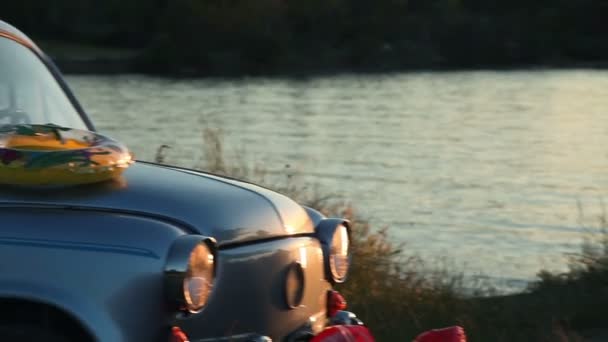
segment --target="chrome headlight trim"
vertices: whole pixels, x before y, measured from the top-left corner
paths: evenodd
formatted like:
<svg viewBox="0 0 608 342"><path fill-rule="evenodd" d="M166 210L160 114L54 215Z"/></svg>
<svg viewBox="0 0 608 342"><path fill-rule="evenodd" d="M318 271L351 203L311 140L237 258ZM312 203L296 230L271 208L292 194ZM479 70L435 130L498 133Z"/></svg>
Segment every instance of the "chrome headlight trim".
<svg viewBox="0 0 608 342"><path fill-rule="evenodd" d="M217 244L214 238L198 235L184 235L177 238L173 243L169 250L164 270L164 277L165 293L169 303L173 305L175 309L182 310L186 310L192 313L200 312L205 306L208 301L209 294L211 293L215 279L217 264ZM192 273L193 258L201 257L201 253L205 256L205 250L207 259L208 267L212 267L208 271L211 275L211 279L202 279L202 283L206 285L204 297L204 302L201 303L193 299L189 292L190 284L186 284L186 280L196 278L200 281L199 277L191 277Z"/></svg>

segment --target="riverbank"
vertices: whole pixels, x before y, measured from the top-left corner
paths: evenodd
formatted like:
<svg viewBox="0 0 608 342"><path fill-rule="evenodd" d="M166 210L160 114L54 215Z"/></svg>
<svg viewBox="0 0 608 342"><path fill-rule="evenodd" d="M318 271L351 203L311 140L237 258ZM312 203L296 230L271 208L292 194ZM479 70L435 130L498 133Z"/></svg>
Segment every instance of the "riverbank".
<svg viewBox="0 0 608 342"><path fill-rule="evenodd" d="M41 40L37 43L55 62L63 73L80 75L93 74L99 75L132 74L143 74L167 77L205 78L210 77L241 78L251 76L290 78L303 78L354 73L363 74L373 74L403 72L462 71L477 71L488 70L497 71L520 70L587 69L608 69L608 61L583 62L565 59L544 61L537 63L519 63L508 65L485 63L452 65L433 61L442 58L434 58L424 61L395 61L396 57L384 56L365 64L351 65L329 60L320 52L318 57L322 61L310 63L296 62L296 56L285 56L285 61L271 66L248 69L245 60L236 54L227 59L218 57L217 61L204 68L198 68L191 66L173 66L169 68L163 64L157 69L148 62L147 51L143 49L135 49L104 47L58 41Z"/></svg>
<svg viewBox="0 0 608 342"><path fill-rule="evenodd" d="M47 40L35 41L41 49L54 61L63 73L68 74L119 74L132 73L136 71L137 62L142 50L134 49L130 49L106 47L102 47L94 45L77 44L63 41Z"/></svg>

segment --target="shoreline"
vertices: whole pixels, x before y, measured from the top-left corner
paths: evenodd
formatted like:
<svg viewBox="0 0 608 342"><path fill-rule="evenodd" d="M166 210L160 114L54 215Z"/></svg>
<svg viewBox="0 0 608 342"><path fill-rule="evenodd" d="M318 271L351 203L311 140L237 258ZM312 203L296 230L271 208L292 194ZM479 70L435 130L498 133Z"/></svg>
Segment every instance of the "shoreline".
<svg viewBox="0 0 608 342"><path fill-rule="evenodd" d="M138 74L168 78L221 78L236 79L253 77L303 79L327 76L355 74L360 75L376 75L401 73L492 71L536 71L578 69L583 70L608 70L608 60L592 61L584 61L565 58L552 58L536 63L504 63L500 64L489 62L473 63L469 65L442 59L424 60L414 56L394 54L380 55L377 58L354 65L350 65L343 60L326 58L327 53L322 52L317 54L319 62L302 62L302 57L295 54L287 54L267 64L256 64L252 61L235 56L227 60L217 59L207 64L181 66L175 62L160 59L155 63L150 61L150 52L144 49L105 47L60 41L41 40L38 44L65 74L85 75L98 74L102 75L125 74Z"/></svg>
<svg viewBox="0 0 608 342"><path fill-rule="evenodd" d="M401 73L430 73L441 72L445 73L472 72L515 72L520 71L539 72L557 70L608 70L608 62L596 63L570 63L529 65L497 66L457 67L446 66L424 67L416 68L412 67L394 68L350 68L346 67L334 68L298 69L279 71L248 73L236 73L206 72L188 69L175 72L155 72L145 71L133 64L133 60L109 59L91 59L87 60L75 59L52 58L62 72L69 75L101 75L134 74L165 78L223 78L228 79L259 78L274 78L303 79L329 76L352 75L377 75Z"/></svg>

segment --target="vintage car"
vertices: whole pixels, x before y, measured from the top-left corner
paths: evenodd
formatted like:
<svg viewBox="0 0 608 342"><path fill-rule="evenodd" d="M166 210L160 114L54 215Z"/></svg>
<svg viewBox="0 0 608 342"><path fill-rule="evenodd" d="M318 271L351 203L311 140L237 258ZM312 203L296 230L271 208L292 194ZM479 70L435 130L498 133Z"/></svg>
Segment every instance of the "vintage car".
<svg viewBox="0 0 608 342"><path fill-rule="evenodd" d="M331 286L345 281L350 263L350 227L346 220L325 217L315 210L301 206L287 197L256 185L197 171L144 162L125 161L121 176L102 181L83 178L81 184L65 182L71 171L65 168L63 178L39 168L27 171L25 166L11 168L12 162L28 153L35 153L39 161L56 152L75 150L83 158L91 156L87 149L67 147L22 146L13 142L28 135L37 138L72 130L98 138L95 128L51 61L30 39L13 27L0 21L0 170L0 236L0 341L297 341L320 340L334 327L354 340L373 341L372 337L354 314L346 311L344 300ZM69 166L87 169L87 159Z"/></svg>

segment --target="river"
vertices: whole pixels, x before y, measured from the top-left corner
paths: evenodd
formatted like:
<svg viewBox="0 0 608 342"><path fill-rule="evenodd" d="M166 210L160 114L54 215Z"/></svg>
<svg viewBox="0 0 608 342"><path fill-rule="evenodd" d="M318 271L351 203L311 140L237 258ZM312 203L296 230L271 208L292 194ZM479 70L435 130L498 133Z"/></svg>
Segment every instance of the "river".
<svg viewBox="0 0 608 342"><path fill-rule="evenodd" d="M389 226L394 241L406 243L406 250L470 274L500 279L513 288L521 287L541 269L565 270L568 253L579 253L582 241L598 232L599 218L603 211L602 199L608 192L608 71L582 70L544 70L534 71L423 72L376 75L346 75L293 80L257 78L229 79L175 80L133 75L109 76L68 76L68 81L101 131L127 143L140 159L152 160L159 144L171 145L166 161L191 168L201 164L204 128L221 129L226 155L251 165L258 165L272 175L293 174L301 184L348 199L363 217L370 218L376 227Z"/></svg>

